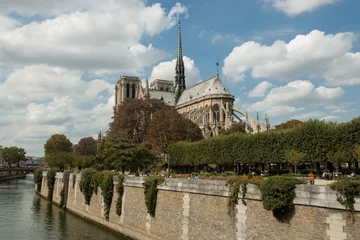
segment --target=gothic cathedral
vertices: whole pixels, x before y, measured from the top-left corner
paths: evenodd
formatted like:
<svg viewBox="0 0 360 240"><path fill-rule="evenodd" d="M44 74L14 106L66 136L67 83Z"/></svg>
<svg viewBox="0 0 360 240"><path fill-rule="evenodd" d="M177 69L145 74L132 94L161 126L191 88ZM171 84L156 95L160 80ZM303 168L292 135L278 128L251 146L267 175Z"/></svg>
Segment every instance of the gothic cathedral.
<svg viewBox="0 0 360 240"><path fill-rule="evenodd" d="M220 79L218 71L216 75L193 86L187 87L185 81L185 70L182 52L181 31L180 20L178 26L178 43L177 60L175 70L175 82L171 80L156 79L149 83L147 78L145 89L142 85L141 79L137 77L127 76L120 76L115 85L115 106L119 106L125 99L130 98L140 99L144 98L159 99L167 105L172 106L183 116L191 120L199 126L205 137L218 135L221 131L229 128L235 122L234 117L241 123L245 124L247 132L254 133L266 131L270 128L269 118L265 115L265 122L261 125L258 115L256 120L248 116L247 112L242 111L234 106L234 97ZM242 115L241 119L237 114Z"/></svg>

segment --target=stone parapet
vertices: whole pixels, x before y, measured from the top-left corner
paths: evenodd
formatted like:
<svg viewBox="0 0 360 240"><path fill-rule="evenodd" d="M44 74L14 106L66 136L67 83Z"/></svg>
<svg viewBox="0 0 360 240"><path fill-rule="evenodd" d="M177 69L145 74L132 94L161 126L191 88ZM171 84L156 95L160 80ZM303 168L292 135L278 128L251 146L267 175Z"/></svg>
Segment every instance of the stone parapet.
<svg viewBox="0 0 360 240"><path fill-rule="evenodd" d="M228 215L228 199L229 191L225 181L194 179L182 179L166 178L164 184L158 186L158 191L155 217L151 217L147 212L144 193L143 184L146 177L127 176L124 183L124 194L122 198L122 214L118 217L115 207L119 196L115 185L113 199L110 211L109 222L104 218L104 205L100 187L97 194L93 194L90 205L86 205L83 193L80 190L79 184L81 179L81 174L70 174L68 180L67 203L67 209L81 216L135 239L151 239L155 240L176 239L205 239L213 240L222 239L245 240L288 240L290 235L295 240L319 239L327 240L331 239L342 240L359 240L360 232L360 215L359 198L356 199L354 218L355 222L336 200L336 193L327 186L307 185L298 185L296 189L295 208L294 215L284 221L277 220L270 211L266 211L262 206L260 190L254 185L247 185L246 205L239 199L234 215ZM53 198L57 204L60 200L60 194L65 185L66 180L62 174L57 173ZM46 174L44 174L41 195L47 196L47 185Z"/></svg>

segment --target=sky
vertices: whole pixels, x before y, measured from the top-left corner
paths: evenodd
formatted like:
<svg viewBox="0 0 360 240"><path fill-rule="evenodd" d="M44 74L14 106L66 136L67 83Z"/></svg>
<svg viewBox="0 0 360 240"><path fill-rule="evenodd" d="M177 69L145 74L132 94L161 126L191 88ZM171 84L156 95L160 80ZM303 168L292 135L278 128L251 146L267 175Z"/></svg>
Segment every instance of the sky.
<svg viewBox="0 0 360 240"><path fill-rule="evenodd" d="M198 1L184 0L180 2L169 0L70 0L57 1L40 0L0 0L0 145L24 147L28 156L44 156L44 143L55 133L65 134L75 145L82 137L96 136L99 131L106 132L113 113L115 81L122 75L139 76L144 82L148 75L150 81L157 78L173 80L175 73L175 62L177 51L177 19L181 19L182 37L187 87L216 75L216 62L219 62L220 78L235 97L235 105L255 118L258 112L262 122L264 114L268 114L272 126L294 118L305 121L311 117L328 121L345 122L360 115L360 23L358 16L359 0L204 0Z"/></svg>

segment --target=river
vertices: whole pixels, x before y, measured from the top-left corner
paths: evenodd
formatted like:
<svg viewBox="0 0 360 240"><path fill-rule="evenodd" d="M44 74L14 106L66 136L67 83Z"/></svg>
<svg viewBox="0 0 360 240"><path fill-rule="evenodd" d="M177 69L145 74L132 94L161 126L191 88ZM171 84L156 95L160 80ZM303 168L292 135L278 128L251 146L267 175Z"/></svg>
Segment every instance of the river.
<svg viewBox="0 0 360 240"><path fill-rule="evenodd" d="M34 185L32 176L27 176L27 178L23 179L0 182L0 240L90 240L128 240L130 239L103 228L63 210L44 199L34 193Z"/></svg>

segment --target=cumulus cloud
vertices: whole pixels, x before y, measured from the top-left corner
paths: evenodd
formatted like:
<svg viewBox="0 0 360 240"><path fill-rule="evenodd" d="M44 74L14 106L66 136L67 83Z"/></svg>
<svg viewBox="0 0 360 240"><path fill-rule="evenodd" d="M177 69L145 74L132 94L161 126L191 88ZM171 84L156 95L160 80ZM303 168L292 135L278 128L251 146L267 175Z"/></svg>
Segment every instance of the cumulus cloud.
<svg viewBox="0 0 360 240"><path fill-rule="evenodd" d="M0 58L7 62L22 64L32 63L43 64L48 64L87 71L107 71L137 73L147 66L151 66L165 57L166 53L150 45L145 46L139 42L145 34L152 36L160 33L176 24L177 13L187 13L187 8L177 3L168 13L158 4L147 6L141 1L132 1L111 1L111 4L120 4L114 7L117 11L112 10L108 12L94 11L78 11L60 15L56 17L37 22L33 22L29 24L6 31L0 37Z"/></svg>
<svg viewBox="0 0 360 240"><path fill-rule="evenodd" d="M360 53L354 53L350 52L356 36L350 32L324 35L326 33L316 30L314 30L306 35L298 35L288 43L281 41L276 41L270 46L251 41L243 44L234 48L230 54L224 60L223 72L227 79L231 81L239 81L245 78L246 73L249 72L253 78L268 78L286 80L294 80L298 77L307 75L312 79L324 79L330 84L351 85L356 84L360 84L360 71L358 67L360 60Z"/></svg>
<svg viewBox="0 0 360 240"><path fill-rule="evenodd" d="M249 95L247 96L252 97L261 97L265 96L266 92L273 86L273 84L267 81L264 81L259 84L247 94Z"/></svg>
<svg viewBox="0 0 360 240"><path fill-rule="evenodd" d="M50 100L55 97L70 96L77 100L81 99L87 103L90 101L96 101L98 93L105 90L108 91L112 90L112 85L103 80L97 79L88 82L81 80L82 72L74 70L69 70L59 67L52 67L45 65L29 65L21 69L17 69L8 76L4 82L0 84L0 101L5 104L0 104L0 108L8 108L14 106L23 106L29 102L37 103L37 102ZM76 103L80 104L81 102Z"/></svg>
<svg viewBox="0 0 360 240"><path fill-rule="evenodd" d="M4 82L0 84L0 113L2 116L0 123L0 127L2 135L0 139L4 145L20 145L25 148L30 153L42 155L43 145L52 134L59 133L63 133L70 138L74 144L82 137L97 133L100 129L107 130L108 124L111 120L112 113L112 109L114 105L113 86L104 80L96 79L89 81L81 80L81 73L79 72L57 67L52 67L41 65L36 65L17 70L10 74ZM105 98L101 95L104 91L107 93Z"/></svg>
<svg viewBox="0 0 360 240"><path fill-rule="evenodd" d="M304 110L304 108L297 108L292 106L286 105L281 105L277 106L274 106L267 110L266 113L270 116L272 117L277 116L285 115L299 111Z"/></svg>
<svg viewBox="0 0 360 240"><path fill-rule="evenodd" d="M308 80L297 80L292 82L291 82L284 86L271 89L271 90L265 98L264 100L249 105L247 110L251 112L261 111L262 112L272 112L276 115L283 115L300 110L303 110L293 106L310 103L315 104L323 104L331 101L338 98L344 93L343 89L339 87L335 88L328 88L321 86L317 88Z"/></svg>
<svg viewBox="0 0 360 240"><path fill-rule="evenodd" d="M175 74L176 60L177 59L172 59L174 60L164 62L160 62L158 65L153 67L151 75L150 80L151 81L155 79L161 79L174 81ZM183 56L183 61L184 61L186 80L185 78L186 84L186 86L190 87L201 80L200 73L199 69L195 66L194 60L192 60L189 58L185 56Z"/></svg>
<svg viewBox="0 0 360 240"><path fill-rule="evenodd" d="M286 15L291 16L295 16L302 13L307 12L311 12L323 6L337 3L338 2L343 1L341 0L264 0L264 2L272 5L272 7L273 7L279 11L284 12Z"/></svg>
<svg viewBox="0 0 360 240"><path fill-rule="evenodd" d="M73 0L55 1L40 0L30 1L20 0L16 1L4 0L0 3L0 115L0 144L7 146L12 145L24 147L30 155L43 155L43 145L52 134L63 133L75 144L82 137L96 134L100 129L105 132L111 119L114 103L114 85L107 82L119 74L141 74L145 67L152 66L170 55L151 43L143 44L141 40L145 37L151 40L153 36L158 35L176 25L178 13L187 16L187 7L179 3L168 9L163 8L158 2L149 6L146 0L103 1L87 0ZM18 21L11 16L16 16L20 19L25 19L25 23Z"/></svg>

